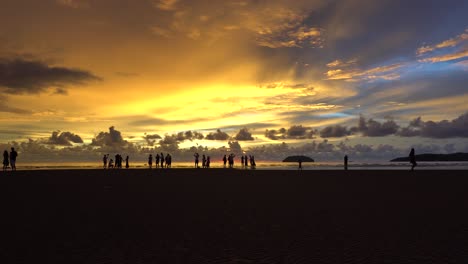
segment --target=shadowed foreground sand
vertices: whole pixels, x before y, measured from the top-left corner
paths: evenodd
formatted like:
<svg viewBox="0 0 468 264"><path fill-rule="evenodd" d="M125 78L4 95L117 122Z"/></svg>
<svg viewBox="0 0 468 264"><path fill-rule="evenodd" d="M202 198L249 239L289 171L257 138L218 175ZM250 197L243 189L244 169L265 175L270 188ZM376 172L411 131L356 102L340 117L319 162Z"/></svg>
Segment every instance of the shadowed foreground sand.
<svg viewBox="0 0 468 264"><path fill-rule="evenodd" d="M0 243L0 263L148 263L468 263L468 171L372 171L249 171L222 169L202 170L174 169L165 171L133 170L119 170L20 171L0 174Z"/></svg>

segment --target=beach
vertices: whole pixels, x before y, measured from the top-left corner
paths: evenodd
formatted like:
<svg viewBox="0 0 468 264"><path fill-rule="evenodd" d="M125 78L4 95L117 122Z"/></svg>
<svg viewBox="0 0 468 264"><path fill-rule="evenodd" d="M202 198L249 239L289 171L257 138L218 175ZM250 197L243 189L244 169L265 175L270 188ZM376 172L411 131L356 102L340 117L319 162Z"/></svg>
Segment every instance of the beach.
<svg viewBox="0 0 468 264"><path fill-rule="evenodd" d="M308 170L174 169L142 169L118 170L88 169L84 170L30 170L0 173L1 232L0 263L165 263L465 263L468 258L468 174L466 170L427 170L414 172L399 170Z"/></svg>

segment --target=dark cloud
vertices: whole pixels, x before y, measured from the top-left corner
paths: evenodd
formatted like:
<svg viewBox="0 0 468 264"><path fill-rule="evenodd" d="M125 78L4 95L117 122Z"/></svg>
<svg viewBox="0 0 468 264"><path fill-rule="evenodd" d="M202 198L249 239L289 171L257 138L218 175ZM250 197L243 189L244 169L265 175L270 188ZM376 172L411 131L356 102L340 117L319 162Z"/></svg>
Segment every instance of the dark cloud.
<svg viewBox="0 0 468 264"><path fill-rule="evenodd" d="M179 147L178 146L179 142L184 140L179 139L177 134L173 134L171 135L165 135L163 139L159 141L159 144L160 146L163 150L172 152L177 151Z"/></svg>
<svg viewBox="0 0 468 264"><path fill-rule="evenodd" d="M309 127L305 127L301 125L294 125L287 129L283 128L276 130L275 129L269 130L267 129L265 132L265 137L266 137L273 140L288 139L310 139L314 137L314 136L317 131Z"/></svg>
<svg viewBox="0 0 468 264"><path fill-rule="evenodd" d="M12 59L0 58L0 89L9 94L34 94L43 92L50 88L56 88L55 92L63 94L65 87L72 85L82 85L89 82L100 80L100 78L87 71L63 67L51 66L41 61L33 60L29 60L21 58Z"/></svg>
<svg viewBox="0 0 468 264"><path fill-rule="evenodd" d="M293 125L295 126L291 126L286 132L286 137L290 139L300 139L313 138L313 136L315 133L315 131L307 127L303 127L302 125Z"/></svg>
<svg viewBox="0 0 468 264"><path fill-rule="evenodd" d="M398 135L405 137L419 136L423 137L434 138L452 138L456 137L467 138L468 136L468 112L467 112L450 121L448 120L443 120L438 122L434 121L424 121L419 117L415 119L410 122L409 126L403 128L399 131Z"/></svg>
<svg viewBox="0 0 468 264"><path fill-rule="evenodd" d="M398 131L399 127L394 120L386 120L385 122L381 123L372 119L366 120L361 114L358 125L359 126L351 128L351 132L360 132L363 136L374 137L378 137L390 135L394 134Z"/></svg>
<svg viewBox="0 0 468 264"><path fill-rule="evenodd" d="M186 140L191 140L189 141L196 140L201 140L205 137L204 136L202 133L195 131L189 131L191 130L184 132L184 136Z"/></svg>
<svg viewBox="0 0 468 264"><path fill-rule="evenodd" d="M265 137L266 137L273 140L277 140L284 139L286 138L284 134L286 131L286 129L282 128L283 129L276 130L274 129L270 130L266 129L265 133Z"/></svg>
<svg viewBox="0 0 468 264"><path fill-rule="evenodd" d="M154 146L154 142L155 143L157 139L162 139L162 137L160 135L156 134L145 134L143 137L147 143L148 146Z"/></svg>
<svg viewBox="0 0 468 264"><path fill-rule="evenodd" d="M320 130L320 135L322 138L337 137L342 137L350 135L352 133L346 127L339 125L334 125L332 126L328 126Z"/></svg>
<svg viewBox="0 0 468 264"><path fill-rule="evenodd" d="M229 141L228 143L230 151L237 154L241 154L242 152L242 148L238 141Z"/></svg>
<svg viewBox="0 0 468 264"><path fill-rule="evenodd" d="M227 133L223 132L219 129L217 129L217 131L213 133L214 132L212 132L207 135L206 135L205 139L210 140L225 140L229 139L229 135Z"/></svg>
<svg viewBox="0 0 468 264"><path fill-rule="evenodd" d="M116 130L115 130L114 126L109 127L109 132L100 132L92 141L91 145L94 146L102 146L100 147L107 146L124 146L128 144L129 143L125 140L123 138L120 131Z"/></svg>
<svg viewBox="0 0 468 264"><path fill-rule="evenodd" d="M239 130L239 131L234 138L239 141L250 141L254 140L251 133L249 132L247 128L243 128Z"/></svg>
<svg viewBox="0 0 468 264"><path fill-rule="evenodd" d="M66 146L70 146L74 145L71 143L83 143L83 141L81 137L80 136L70 132L66 132L54 131L47 141L46 144L56 145Z"/></svg>

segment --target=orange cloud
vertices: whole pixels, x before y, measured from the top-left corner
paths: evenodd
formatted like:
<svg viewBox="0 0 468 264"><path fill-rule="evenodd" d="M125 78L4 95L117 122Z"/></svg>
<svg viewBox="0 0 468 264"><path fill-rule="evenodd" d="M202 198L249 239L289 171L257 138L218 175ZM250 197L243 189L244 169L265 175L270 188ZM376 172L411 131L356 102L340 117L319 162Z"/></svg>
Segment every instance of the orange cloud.
<svg viewBox="0 0 468 264"><path fill-rule="evenodd" d="M467 40L468 40L468 29L466 29L465 32L459 35L454 38L449 39L437 44L433 45L429 45L423 46L417 49L416 53L419 57L420 56L426 53L431 52L435 50L450 47L454 47L463 42Z"/></svg>
<svg viewBox="0 0 468 264"><path fill-rule="evenodd" d="M437 56L435 56L419 60L421 62L432 62L430 63L449 61L454 60L466 57L468 57L468 49L467 49L459 52Z"/></svg>

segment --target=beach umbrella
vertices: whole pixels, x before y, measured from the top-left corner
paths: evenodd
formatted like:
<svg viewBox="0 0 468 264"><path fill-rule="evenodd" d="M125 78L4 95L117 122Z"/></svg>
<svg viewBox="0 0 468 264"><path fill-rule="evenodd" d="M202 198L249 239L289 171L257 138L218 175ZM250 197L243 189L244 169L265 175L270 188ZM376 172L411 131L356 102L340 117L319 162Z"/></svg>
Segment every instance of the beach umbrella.
<svg viewBox="0 0 468 264"><path fill-rule="evenodd" d="M299 162L300 159L303 162L313 162L315 161L311 158L306 156L300 155L298 156L289 156L284 159L283 162Z"/></svg>

